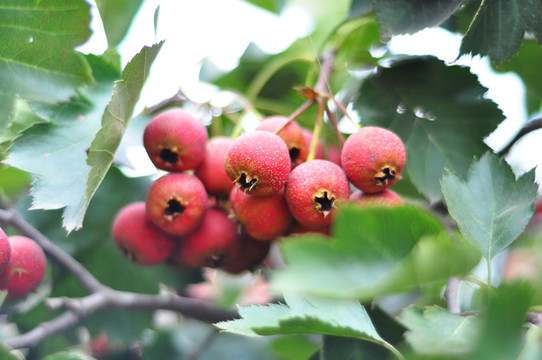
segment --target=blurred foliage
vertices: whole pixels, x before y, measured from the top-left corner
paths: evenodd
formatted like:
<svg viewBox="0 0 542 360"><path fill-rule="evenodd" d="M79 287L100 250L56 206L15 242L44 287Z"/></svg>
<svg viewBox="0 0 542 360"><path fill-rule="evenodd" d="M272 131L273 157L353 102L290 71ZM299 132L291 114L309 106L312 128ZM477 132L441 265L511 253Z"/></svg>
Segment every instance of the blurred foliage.
<svg viewBox="0 0 542 360"><path fill-rule="evenodd" d="M531 117L539 115L542 103L541 72L542 7L537 0L454 1L412 0L342 0L333 2L304 0L246 0L250 4L280 16L289 5L304 8L314 21L311 33L272 55L250 43L234 69L224 72L208 60L202 62L199 79L233 94L234 101L225 106L191 103L189 98L165 106L186 106L202 115L210 135L235 133L246 116L290 115L307 100L294 88L315 85L321 73L323 54L335 54L324 92L348 109L349 120L332 100L328 102L346 136L360 125L383 126L396 132L406 144L408 160L402 179L394 188L409 204L395 209L341 207L330 238L312 234L282 240L279 249L288 266L264 273L280 303L240 307L242 319L218 324L221 329L168 312L101 311L84 320L76 331L69 329L47 339L25 354L28 359L81 359L90 352L83 340L85 330L92 340L105 333L109 344L106 359L125 359L141 350L147 359L215 359L225 357L244 359L363 359L386 358L426 359L502 358L535 359L542 353L538 327L525 328L525 314L542 300L541 267L523 271L524 282L515 281L518 263L507 261L522 247L524 262L538 263L542 253L537 216L531 219L537 194L533 170L517 178L507 163L492 156L484 140L505 120L499 106L487 98L487 90L467 68L445 63L433 57L392 54L386 45L393 36L439 26L464 36L458 56L486 55L497 72L516 72L526 87L526 110ZM143 2L139 0L96 1L109 46L105 54L83 55L74 49L90 38L90 7L85 1L4 1L0 0L0 86L0 194L3 204L13 204L30 223L85 266L102 283L116 289L154 295L164 288L182 291L189 285L208 280L197 270L179 269L167 263L143 269L124 258L111 239L110 228L115 214L127 203L143 200L154 176L129 177L131 162L127 150L141 146L141 134L154 109L132 114L162 43L144 48L122 70L118 51ZM6 301L1 308L18 332L25 332L59 314L46 308L42 301L45 296L79 297L88 294L75 277L51 261L44 284L24 301ZM449 276L457 276L477 289L461 298L463 307L473 311L472 317L449 313L442 291ZM482 283L477 269L482 254L490 262L498 252L507 258L497 289ZM325 151L341 144L327 116L321 134ZM233 305L241 283L227 280L221 304ZM296 119L305 129L313 129L317 110L313 106ZM18 358L0 346L0 358ZM4 336L5 320L1 320L0 336Z"/></svg>

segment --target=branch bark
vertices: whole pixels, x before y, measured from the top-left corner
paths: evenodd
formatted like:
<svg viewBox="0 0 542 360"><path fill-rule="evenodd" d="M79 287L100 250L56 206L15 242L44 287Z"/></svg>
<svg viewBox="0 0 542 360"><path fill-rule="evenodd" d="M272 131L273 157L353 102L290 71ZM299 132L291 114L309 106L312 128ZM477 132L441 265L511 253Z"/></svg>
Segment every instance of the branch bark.
<svg viewBox="0 0 542 360"><path fill-rule="evenodd" d="M496 154L500 157L504 157L518 141L526 135L532 132L537 130L542 129L542 118L538 118L532 120L525 124L522 128L510 142L501 150Z"/></svg>

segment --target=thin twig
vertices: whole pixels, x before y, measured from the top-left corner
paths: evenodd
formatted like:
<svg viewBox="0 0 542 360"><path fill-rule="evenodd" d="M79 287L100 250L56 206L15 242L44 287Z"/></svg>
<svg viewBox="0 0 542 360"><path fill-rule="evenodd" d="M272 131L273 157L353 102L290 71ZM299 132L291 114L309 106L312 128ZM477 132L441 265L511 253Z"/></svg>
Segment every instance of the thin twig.
<svg viewBox="0 0 542 360"><path fill-rule="evenodd" d="M25 334L4 341L11 347L17 349L33 347L48 337L76 325L83 319L98 311L106 309L123 309L153 311L158 309L176 311L194 319L211 323L235 319L239 317L237 312L219 307L211 302L184 297L171 293L155 295L139 294L103 288L104 289L82 298L54 298L46 300L46 305L50 310L67 309L60 315L39 325Z"/></svg>
<svg viewBox="0 0 542 360"><path fill-rule="evenodd" d="M538 118L532 120L525 124L512 140L501 150L496 154L500 157L504 157L510 151L514 144L516 144L521 138L530 133L537 130L542 129L542 118Z"/></svg>
<svg viewBox="0 0 542 360"><path fill-rule="evenodd" d="M38 230L27 222L13 209L10 210L0 209L0 222L7 224L15 228L24 235L36 241L46 253L61 265L74 274L74 275L89 291L94 292L102 290L105 287L82 265L70 255L52 242Z"/></svg>
<svg viewBox="0 0 542 360"><path fill-rule="evenodd" d="M457 277L450 277L447 284L445 292L445 297L447 302L447 306L448 310L452 313L460 313L459 289L460 279Z"/></svg>

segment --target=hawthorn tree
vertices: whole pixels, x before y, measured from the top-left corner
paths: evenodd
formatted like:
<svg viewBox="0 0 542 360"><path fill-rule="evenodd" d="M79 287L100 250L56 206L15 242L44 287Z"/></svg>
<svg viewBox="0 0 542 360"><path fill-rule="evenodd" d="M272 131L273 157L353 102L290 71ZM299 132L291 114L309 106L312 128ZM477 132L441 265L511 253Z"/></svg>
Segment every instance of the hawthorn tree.
<svg viewBox="0 0 542 360"><path fill-rule="evenodd" d="M535 169L515 170L506 160L514 144L541 127L541 110L542 4L539 0L361 0L307 3L316 24L310 36L296 40L283 52L268 55L251 44L233 70L221 73L209 60L202 64L200 79L231 95L229 104L217 106L213 99L199 104L181 91L139 113L133 113L144 85L165 40L144 47L122 68L118 49L143 1L96 0L109 48L102 54L82 54L75 49L90 38L90 4L82 0L0 1L0 74L1 226L8 236L21 235L35 240L47 255L47 271L39 286L25 297L13 299L3 290L0 323L1 359L157 359L162 358L213 359L227 356L255 359L534 359L542 357L540 255ZM210 137L227 136L236 138L245 131L243 119L281 115L311 131L314 139L308 143L308 161L319 156L330 160L354 130L368 126L384 127L399 136L406 148L406 165L393 189L405 205L360 207L348 202L338 205L329 233L286 234L274 240L267 259L254 270L233 274L218 269L174 266L170 261L144 267L124 257L113 241L110 228L117 212L128 204L144 200L150 186L159 175L132 177L126 173L128 146L141 146L144 128L154 116L169 108L197 109ZM458 57L487 56L495 72L515 72L526 87L525 108L530 120L499 149L491 149L484 141L506 118L467 66L446 63L432 56L408 56L391 52L388 45L394 36L439 26L462 36ZM245 1L277 14L292 1Z"/></svg>

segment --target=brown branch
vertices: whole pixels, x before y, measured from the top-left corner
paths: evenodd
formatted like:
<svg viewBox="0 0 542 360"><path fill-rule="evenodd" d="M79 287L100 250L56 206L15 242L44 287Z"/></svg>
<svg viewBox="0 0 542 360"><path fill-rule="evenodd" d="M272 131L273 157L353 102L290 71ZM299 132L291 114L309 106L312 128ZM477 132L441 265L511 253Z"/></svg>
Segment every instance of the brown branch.
<svg viewBox="0 0 542 360"><path fill-rule="evenodd" d="M512 140L501 150L496 154L500 157L505 157L511 149L521 138L530 133L537 130L542 129L542 118L538 118L532 120L525 124Z"/></svg>
<svg viewBox="0 0 542 360"><path fill-rule="evenodd" d="M448 310L452 313L460 313L459 290L460 279L457 277L450 277L447 284L445 291L445 297L447 302L447 306Z"/></svg>
<svg viewBox="0 0 542 360"><path fill-rule="evenodd" d="M149 311L160 310L171 310L201 321L212 323L239 318L238 312L219 307L212 303L200 300L179 296L173 293L155 295L139 294L109 289L105 287L101 290L83 298L70 298L66 297L46 299L45 304L50 310L67 309L64 313L39 325L25 334L5 340L6 344L15 349L32 347L51 336L78 324L80 321L98 311L108 309L120 309Z"/></svg>

